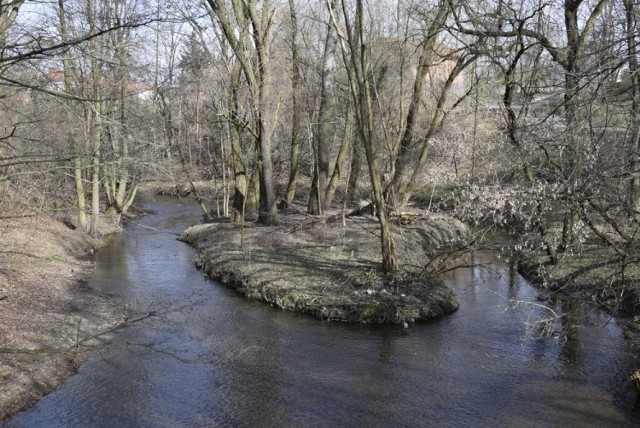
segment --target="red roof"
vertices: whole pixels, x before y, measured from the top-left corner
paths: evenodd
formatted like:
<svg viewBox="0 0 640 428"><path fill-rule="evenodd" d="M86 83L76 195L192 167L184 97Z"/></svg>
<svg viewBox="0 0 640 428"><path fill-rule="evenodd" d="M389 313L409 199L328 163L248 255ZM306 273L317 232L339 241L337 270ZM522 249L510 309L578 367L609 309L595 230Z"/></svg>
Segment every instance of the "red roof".
<svg viewBox="0 0 640 428"><path fill-rule="evenodd" d="M54 82L62 82L64 79L64 75L63 71L57 70L51 70L48 74L49 81L50 80Z"/></svg>

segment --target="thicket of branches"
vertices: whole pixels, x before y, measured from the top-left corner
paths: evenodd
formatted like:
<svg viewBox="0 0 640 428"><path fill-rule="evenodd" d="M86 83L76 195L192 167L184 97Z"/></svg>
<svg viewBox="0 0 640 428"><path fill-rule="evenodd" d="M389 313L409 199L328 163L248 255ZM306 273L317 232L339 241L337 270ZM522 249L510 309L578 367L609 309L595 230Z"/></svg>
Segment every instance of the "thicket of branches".
<svg viewBox="0 0 640 428"><path fill-rule="evenodd" d="M214 211L198 182L205 180L218 199L215 213L239 222L254 212L264 224L278 223L278 209L296 203L313 216L361 199L369 200L380 222L383 269L390 274L399 268L390 234L395 218L416 203L432 209L446 209L471 222L488 222L517 231L527 251L546 255L545 263L552 266L593 246L606 249L607 264L617 266L611 283L633 284L639 255L640 169L640 76L638 72L639 6L632 0L576 0L561 2L522 0L480 2L457 0L363 2L359 0L236 0L226 1L60 0L56 2L3 1L0 7L0 110L3 126L0 137L0 196L5 216L32 214L40 210L74 210L77 226L97 235L101 217L117 218L129 209L139 185L144 181L180 179L198 196L207 217Z"/></svg>

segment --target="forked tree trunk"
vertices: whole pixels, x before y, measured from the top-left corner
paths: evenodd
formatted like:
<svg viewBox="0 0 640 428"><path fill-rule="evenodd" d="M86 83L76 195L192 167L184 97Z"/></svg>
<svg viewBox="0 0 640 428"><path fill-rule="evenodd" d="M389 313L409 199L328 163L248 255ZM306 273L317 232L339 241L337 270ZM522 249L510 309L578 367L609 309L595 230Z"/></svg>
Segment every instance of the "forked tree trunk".
<svg viewBox="0 0 640 428"><path fill-rule="evenodd" d="M130 98L128 92L129 77L128 56L128 41L125 29L119 28L112 32L115 57L114 61L117 65L117 79L119 83L115 120L106 126L108 138L105 140L111 140L113 159L104 162L103 169L105 188L109 207L114 209L119 214L126 214L136 194L139 180L136 174L132 174L132 164L130 160L130 138L127 131L127 121L129 110L129 102ZM118 25L122 25L126 11L121 0L115 0L113 4L112 17Z"/></svg>
<svg viewBox="0 0 640 428"><path fill-rule="evenodd" d="M367 48L363 22L364 18L363 4L362 0L357 0L355 22L352 28L349 22L348 8L345 0L341 1L343 15L345 19L347 31L346 38L340 34L338 24L334 10L330 3L326 0L330 11L333 24L339 36L343 60L347 68L349 88L355 108L356 128L363 144L369 170L376 212L380 227L380 234L382 269L385 274L391 275L397 271L398 266L391 228L383 193L382 176L375 148L375 132L371 91L371 85L369 79L370 71L369 53Z"/></svg>
<svg viewBox="0 0 640 428"><path fill-rule="evenodd" d="M421 48L419 60L410 101L407 112L403 130L395 157L393 170L394 174L391 181L385 190L385 198L388 204L397 209L401 209L403 204L399 199L404 199L404 183L406 171L412 166L412 150L415 144L414 138L415 130L415 125L418 119L423 95L423 88L429 69L437 58L435 47L443 24L450 11L450 0L441 0L435 17L428 30L425 41L421 44Z"/></svg>
<svg viewBox="0 0 640 428"><path fill-rule="evenodd" d="M269 47L273 14L270 8L272 3L268 0L233 0L229 1L231 9L226 2L207 0L208 5L219 23L226 39L241 65L250 89L254 127L253 132L259 159L260 179L259 220L266 225L276 224L278 220L275 190L273 178L272 154L270 136L266 115L269 107L268 102L268 92L270 76Z"/></svg>

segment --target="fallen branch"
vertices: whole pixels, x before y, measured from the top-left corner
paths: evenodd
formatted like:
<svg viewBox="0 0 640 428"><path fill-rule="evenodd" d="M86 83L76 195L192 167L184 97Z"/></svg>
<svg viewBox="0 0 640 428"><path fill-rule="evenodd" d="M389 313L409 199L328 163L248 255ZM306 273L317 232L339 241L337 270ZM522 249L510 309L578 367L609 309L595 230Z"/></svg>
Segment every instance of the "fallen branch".
<svg viewBox="0 0 640 428"><path fill-rule="evenodd" d="M83 353L87 352L96 348L97 346L85 345L90 341L99 337L113 332L117 330L134 324L151 317L157 315L157 311L151 311L144 315L133 319L126 318L121 322L110 328L76 341L74 344L64 348L8 348L0 347L0 354L44 355L64 355L70 357L75 357Z"/></svg>
<svg viewBox="0 0 640 428"><path fill-rule="evenodd" d="M43 348L37 348L33 349L27 348L0 348L0 354L15 354L32 355L55 354L60 354L72 357L78 355L79 352L73 349Z"/></svg>

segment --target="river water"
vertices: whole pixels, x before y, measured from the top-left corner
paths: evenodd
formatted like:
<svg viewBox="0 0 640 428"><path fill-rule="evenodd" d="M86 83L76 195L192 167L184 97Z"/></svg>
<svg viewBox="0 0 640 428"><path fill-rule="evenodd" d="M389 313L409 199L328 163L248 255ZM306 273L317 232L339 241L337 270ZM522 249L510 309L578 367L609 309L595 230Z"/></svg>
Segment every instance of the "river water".
<svg viewBox="0 0 640 428"><path fill-rule="evenodd" d="M20 427L91 427L330 426L640 426L640 414L634 409L635 394L626 378L638 362L613 320L594 310L586 317L564 317L550 334L542 334L537 321L551 313L537 304L538 292L505 264L495 263L488 268L459 269L445 279L458 293L461 309L449 317L409 327L336 324L280 311L263 304L247 300L228 289L205 278L193 265L194 251L175 236L199 218L197 206L159 198L145 207L155 213L138 219L96 256L96 271L88 286L127 303L135 314L157 311L155 316L118 332L108 346L90 355L77 374L30 409L13 418L5 425ZM477 262L495 259L495 255L477 255ZM561 302L553 309L562 314Z"/></svg>

